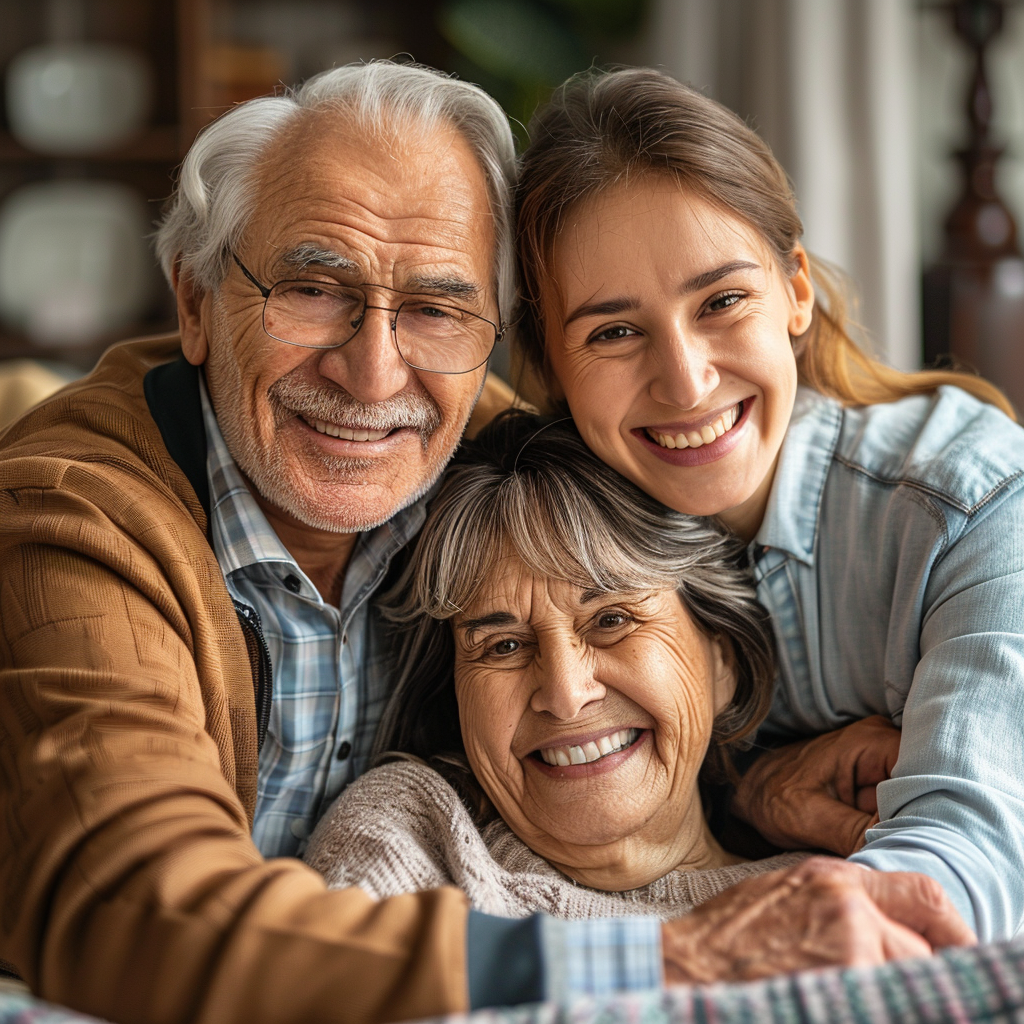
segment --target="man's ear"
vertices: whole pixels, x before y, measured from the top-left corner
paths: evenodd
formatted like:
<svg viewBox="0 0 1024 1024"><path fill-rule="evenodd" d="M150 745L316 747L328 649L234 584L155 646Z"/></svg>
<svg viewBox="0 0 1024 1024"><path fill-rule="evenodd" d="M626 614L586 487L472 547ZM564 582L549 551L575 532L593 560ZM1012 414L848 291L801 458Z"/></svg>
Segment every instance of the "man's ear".
<svg viewBox="0 0 1024 1024"><path fill-rule="evenodd" d="M172 286L175 291L178 320L183 352L187 360L195 366L202 365L207 359L209 348L207 331L209 317L203 314L209 312L206 303L207 293L197 286L190 274L182 271L180 260L176 261L172 271Z"/></svg>
<svg viewBox="0 0 1024 1024"><path fill-rule="evenodd" d="M788 287L790 302L790 315L788 325L788 332L791 337L797 337L805 333L811 325L815 297L808 255L800 244L795 247L793 255L797 262L797 269L788 279Z"/></svg>
<svg viewBox="0 0 1024 1024"><path fill-rule="evenodd" d="M725 636L713 637L710 643L708 671L711 679L715 715L721 713L733 699L737 684L737 675L735 654L731 643Z"/></svg>

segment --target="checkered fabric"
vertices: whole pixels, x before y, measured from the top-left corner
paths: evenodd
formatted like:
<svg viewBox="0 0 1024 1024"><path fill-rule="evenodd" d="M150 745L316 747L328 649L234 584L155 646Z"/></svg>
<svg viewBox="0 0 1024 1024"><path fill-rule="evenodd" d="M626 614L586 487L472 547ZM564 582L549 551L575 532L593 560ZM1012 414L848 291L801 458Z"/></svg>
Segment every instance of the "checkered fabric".
<svg viewBox="0 0 1024 1024"><path fill-rule="evenodd" d="M488 1010L444 1018L445 1024L710 1024L952 1024L959 1021L992 1024L1021 1024L1024 1020L1024 939L1007 943L946 952L928 959L897 962L873 969L811 971L750 984L682 987L605 999L578 1000L565 1004L550 1002L519 1007ZM74 1024L92 1020L16 993L0 992L0 1024Z"/></svg>
<svg viewBox="0 0 1024 1024"><path fill-rule="evenodd" d="M585 995L599 997L630 991L640 991L658 988L662 982L661 923L656 917L634 917L579 920L565 920L541 917L541 940L545 977L545 996L556 1002L565 1002L572 996Z"/></svg>
<svg viewBox="0 0 1024 1024"><path fill-rule="evenodd" d="M604 999L583 999L486 1010L445 1018L446 1024L690 1024L942 1024L981 1022L988 1024L1021 1024L1024 1020L1024 938L1006 943L946 951L927 959L900 961L873 968L809 971L754 983L671 988Z"/></svg>
<svg viewBox="0 0 1024 1024"><path fill-rule="evenodd" d="M413 504L379 528L360 535L346 572L339 608L327 604L276 535L249 490L222 437L203 381L201 393L208 450L207 466L211 500L210 531L214 550L232 597L254 609L259 614L273 669L273 699L268 732L260 753L253 839L264 857L300 856L315 823L345 785L364 771L392 676L386 626L369 604L392 559L423 524L425 499Z"/></svg>

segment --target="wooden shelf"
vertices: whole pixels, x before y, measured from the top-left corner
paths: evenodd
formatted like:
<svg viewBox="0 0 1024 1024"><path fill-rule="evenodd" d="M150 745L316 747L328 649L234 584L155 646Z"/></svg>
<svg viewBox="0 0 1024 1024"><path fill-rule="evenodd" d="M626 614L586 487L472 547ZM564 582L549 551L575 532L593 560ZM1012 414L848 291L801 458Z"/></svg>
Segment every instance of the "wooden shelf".
<svg viewBox="0 0 1024 1024"><path fill-rule="evenodd" d="M42 153L25 147L7 132L0 132L0 161L17 164L32 163L44 163L51 164L66 161L91 164L114 163L143 163L176 164L183 156L179 141L179 131L177 125L153 126L136 138L114 149L82 154L62 154Z"/></svg>
<svg viewBox="0 0 1024 1024"><path fill-rule="evenodd" d="M64 364L85 371L91 369L103 352L115 343L133 338L172 332L178 327L175 321L151 321L140 323L83 345L69 346L52 346L40 345L23 336L0 331L0 361L25 358Z"/></svg>

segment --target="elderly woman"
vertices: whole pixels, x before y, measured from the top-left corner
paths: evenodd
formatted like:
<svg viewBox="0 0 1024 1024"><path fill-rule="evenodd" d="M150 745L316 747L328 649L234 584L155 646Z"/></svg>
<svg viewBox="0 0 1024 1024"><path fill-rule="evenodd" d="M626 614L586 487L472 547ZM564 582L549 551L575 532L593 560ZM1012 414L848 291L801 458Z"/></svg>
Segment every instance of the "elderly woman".
<svg viewBox="0 0 1024 1024"><path fill-rule="evenodd" d="M403 654L404 672L384 719L377 750L404 755L367 773L342 795L314 833L306 859L336 887L357 885L380 897L455 883L478 910L516 917L540 910L566 918L637 913L673 917L749 875L794 862L794 853L747 864L721 847L707 826L700 784L728 776L730 751L752 733L770 705L774 668L771 628L740 562L743 546L704 521L665 509L592 455L569 420L550 422L523 413L504 416L459 455L437 497L392 606L393 616L411 628Z"/></svg>

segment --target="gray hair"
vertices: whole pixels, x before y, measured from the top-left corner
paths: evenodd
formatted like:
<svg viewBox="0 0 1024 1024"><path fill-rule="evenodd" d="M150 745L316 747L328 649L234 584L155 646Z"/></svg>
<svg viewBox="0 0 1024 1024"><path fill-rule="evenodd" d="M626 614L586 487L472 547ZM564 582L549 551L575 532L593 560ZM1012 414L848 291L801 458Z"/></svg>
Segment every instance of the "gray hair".
<svg viewBox="0 0 1024 1024"><path fill-rule="evenodd" d="M233 107L201 132L187 154L166 213L156 233L157 254L168 282L177 263L205 290L215 290L226 276L229 252L237 245L253 212L255 170L262 156L285 127L309 112L338 111L372 133L410 123L422 128L449 125L462 135L484 171L496 240L494 278L503 315L509 320L515 300L515 273L512 233L511 189L515 179L514 143L507 118L498 103L478 87L423 66L382 60L333 68L278 96L257 98Z"/></svg>
<svg viewBox="0 0 1024 1024"><path fill-rule="evenodd" d="M757 601L742 542L707 519L686 515L665 507L618 474L588 449L570 419L550 420L514 410L498 418L472 442L467 442L453 460L403 573L384 599L384 614L406 627L399 683L385 711L375 752L400 752L459 767L463 750L453 686L454 646L449 621L493 579L491 568L504 553L512 553L534 574L609 593L676 590L695 623L709 636L723 639L733 656L737 674L736 695L715 719L705 779L730 775L726 747L744 743L767 714L773 691L775 668L773 633L767 613ZM466 780L452 779L465 795Z"/></svg>

